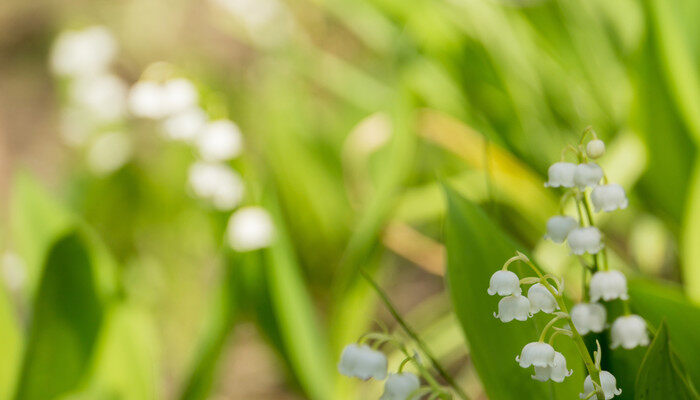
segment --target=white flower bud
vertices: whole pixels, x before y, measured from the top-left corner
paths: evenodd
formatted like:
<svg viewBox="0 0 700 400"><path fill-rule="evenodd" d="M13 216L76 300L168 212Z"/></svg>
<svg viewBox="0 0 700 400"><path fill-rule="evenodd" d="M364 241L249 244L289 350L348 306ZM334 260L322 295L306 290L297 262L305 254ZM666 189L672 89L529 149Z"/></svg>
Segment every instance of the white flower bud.
<svg viewBox="0 0 700 400"><path fill-rule="evenodd" d="M617 384L616 379L610 372L606 371L600 371L600 377L601 387L604 393L606 400L612 399L613 397L622 393L622 390L617 388ZM595 390L592 379L589 374L586 378L584 382L584 393L579 394L581 399L585 399L592 394Z"/></svg>
<svg viewBox="0 0 700 400"><path fill-rule="evenodd" d="M212 163L196 162L189 168L188 175L188 182L193 191L196 196L209 201L219 210L225 211L233 209L239 204L243 197L245 190L244 184L242 179L238 173L232 169L224 165Z"/></svg>
<svg viewBox="0 0 700 400"><path fill-rule="evenodd" d="M550 345L543 342L532 342L525 345L521 352L521 355L516 357L516 360L522 368L527 368L532 365L536 367L551 367L554 365L555 349Z"/></svg>
<svg viewBox="0 0 700 400"><path fill-rule="evenodd" d="M413 394L420 388L420 381L415 375L409 372L402 372L404 373L390 374L385 383L384 390L380 400L418 400L421 396Z"/></svg>
<svg viewBox="0 0 700 400"><path fill-rule="evenodd" d="M520 286L520 280L516 274L507 270L499 270L494 273L490 279L490 284L487 291L489 295L494 295L497 293L501 296L506 296L516 294L521 294L522 290Z"/></svg>
<svg viewBox="0 0 700 400"><path fill-rule="evenodd" d="M235 158L241 153L243 146L243 137L237 125L231 121L227 120L217 120L208 124L197 137L196 141L200 155L207 161L226 161Z"/></svg>
<svg viewBox="0 0 700 400"><path fill-rule="evenodd" d="M367 380L371 378L382 380L387 377L387 358L382 352L371 349L368 345L349 344L344 348L338 366L338 370L342 375L350 377L356 377L363 380Z"/></svg>
<svg viewBox="0 0 700 400"><path fill-rule="evenodd" d="M536 283L529 288L527 295L530 305L530 312L534 314L540 311L547 313L552 313L559 308L559 307L554 297L546 287L540 283Z"/></svg>
<svg viewBox="0 0 700 400"><path fill-rule="evenodd" d="M112 132L100 135L90 146L87 153L87 162L88 166L93 173L99 176L105 176L119 169L130 160L132 153L132 147L131 138L126 134L122 132Z"/></svg>
<svg viewBox="0 0 700 400"><path fill-rule="evenodd" d="M60 34L53 46L51 53L51 67L53 72L59 75L65 75L74 77L97 74L105 71L116 55L117 47L116 41L108 29L101 26L94 26L78 31L67 31Z"/></svg>
<svg viewBox="0 0 700 400"><path fill-rule="evenodd" d="M539 381L544 382L551 380L560 384L567 377L573 375L573 370L567 370L566 361L565 357L560 352L555 352L553 364L550 366L540 367L536 366L534 367L535 373L532 378Z"/></svg>
<svg viewBox="0 0 700 400"><path fill-rule="evenodd" d="M556 243L563 243L566 239L570 232L578 226L578 222L574 218L567 216L554 216L549 218L546 224L547 233L546 237Z"/></svg>
<svg viewBox="0 0 700 400"><path fill-rule="evenodd" d="M197 107L193 107L175 114L164 121L162 126L164 132L167 137L173 140L179 140L187 142L192 142L201 131L206 124L207 120L207 116L204 111Z"/></svg>
<svg viewBox="0 0 700 400"><path fill-rule="evenodd" d="M628 300L626 276L618 271L598 271L591 277L590 284L590 293L591 301L597 301L602 298L603 300L608 301L618 298L624 300Z"/></svg>
<svg viewBox="0 0 700 400"><path fill-rule="evenodd" d="M649 339L647 331L647 326L645 320L641 317L637 315L630 315L617 318L612 325L611 332L612 341L611 346L613 349L621 346L625 349L631 349L640 346L647 346L649 343Z"/></svg>
<svg viewBox="0 0 700 400"><path fill-rule="evenodd" d="M606 148L604 142L599 139L594 139L587 143L586 150L588 157L595 159L602 157L605 153Z"/></svg>
<svg viewBox="0 0 700 400"><path fill-rule="evenodd" d="M604 330L607 318L607 312L604 306L598 303L579 303L574 306L570 312L571 318L575 328L581 335L585 335L590 332L600 333Z"/></svg>
<svg viewBox="0 0 700 400"><path fill-rule="evenodd" d="M567 237L567 241L573 254L582 255L585 253L594 254L598 253L604 246L602 242L602 233L595 227L580 227L572 230Z"/></svg>
<svg viewBox="0 0 700 400"><path fill-rule="evenodd" d="M574 181L575 185L581 189L585 189L587 187L595 187L600 181L603 177L604 174L603 171L596 163L591 162L589 163L581 164L577 164L574 176Z"/></svg>
<svg viewBox="0 0 700 400"><path fill-rule="evenodd" d="M574 179L576 168L576 164L565 162L557 162L550 166L548 170L548 182L544 183L546 187L561 187L570 188L575 186Z"/></svg>
<svg viewBox="0 0 700 400"><path fill-rule="evenodd" d="M230 246L235 250L241 252L255 250L269 246L274 238L274 226L271 218L265 209L258 207L246 207L238 210L230 217L227 228L227 236Z"/></svg>
<svg viewBox="0 0 700 400"><path fill-rule="evenodd" d="M591 193L591 199L597 213L598 212L602 211L609 212L619 209L625 209L628 205L628 200L626 196L625 191L619 184L609 184L607 185L596 186Z"/></svg>
<svg viewBox="0 0 700 400"><path fill-rule="evenodd" d="M505 297L500 300L498 306L498 314L494 313L494 317L498 318L503 322L509 322L515 319L520 321L524 321L531 317L530 308L530 303L527 297L518 294Z"/></svg>

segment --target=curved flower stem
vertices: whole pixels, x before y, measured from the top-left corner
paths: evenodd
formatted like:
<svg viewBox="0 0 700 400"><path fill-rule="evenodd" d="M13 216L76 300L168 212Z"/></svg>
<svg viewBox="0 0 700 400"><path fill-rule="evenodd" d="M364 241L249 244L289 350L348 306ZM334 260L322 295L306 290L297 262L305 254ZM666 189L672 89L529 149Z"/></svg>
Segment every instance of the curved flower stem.
<svg viewBox="0 0 700 400"><path fill-rule="evenodd" d="M433 355L425 343L408 325L401 316L393 305L387 295L383 290L364 269L360 269L361 276L371 285L385 305L390 313L408 336L413 340L428 358L435 369L438 373L448 384L454 391L461 400L469 400L469 398L462 388L458 386L452 377L442 366Z"/></svg>
<svg viewBox="0 0 700 400"><path fill-rule="evenodd" d="M546 336L547 331L558 321L564 318L566 318L569 316L557 315L551 320L547 323L543 329L539 338L539 342L544 342L544 340Z"/></svg>

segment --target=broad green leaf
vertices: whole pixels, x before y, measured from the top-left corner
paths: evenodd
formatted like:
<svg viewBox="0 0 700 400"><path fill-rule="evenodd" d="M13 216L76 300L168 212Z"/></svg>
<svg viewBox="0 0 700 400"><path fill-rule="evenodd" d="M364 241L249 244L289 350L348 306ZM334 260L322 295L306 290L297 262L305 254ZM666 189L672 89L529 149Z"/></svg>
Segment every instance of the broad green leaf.
<svg viewBox="0 0 700 400"><path fill-rule="evenodd" d="M700 398L689 383L677 358L673 356L669 338L668 328L664 320L656 333L656 335L649 348L640 367L636 382L635 399L640 400L672 399L677 400L696 400Z"/></svg>
<svg viewBox="0 0 700 400"><path fill-rule="evenodd" d="M520 248L494 224L479 207L463 198L451 188L445 186L448 208L445 238L447 249L447 283L455 313L460 322L470 349L471 358L490 400L509 400L517 398L539 399L552 398L552 389L559 399L573 399L580 391L585 371L571 343L567 340L556 341L554 346L566 356L569 367L576 372L562 384L543 383L531 380L532 371L521 369L515 361L523 346L538 339L537 321L502 323L493 316L499 299L489 296L486 292L491 275ZM522 277L533 275L529 270L514 267L514 271Z"/></svg>
<svg viewBox="0 0 700 400"><path fill-rule="evenodd" d="M32 318L29 336L26 346L22 369L16 393L16 400L46 400L65 393L75 388L83 378L89 365L103 318L102 306L96 286L91 257L87 249L85 240L77 233L73 232L59 239L52 247L47 257L33 307Z"/></svg>
<svg viewBox="0 0 700 400"><path fill-rule="evenodd" d="M0 282L0 354L3 354L0 358L0 399L10 398L13 391L20 365L22 345L23 340L18 322L10 295L5 288L6 286Z"/></svg>
<svg viewBox="0 0 700 400"><path fill-rule="evenodd" d="M700 308L688 301L679 289L648 280L638 279L633 279L628 282L632 309L649 321L652 325L657 326L665 319L671 338L672 346L686 367L691 381L695 383L700 382L700 363L696 362L700 359L700 315Z"/></svg>
<svg viewBox="0 0 700 400"><path fill-rule="evenodd" d="M691 179L688 186L688 193L686 201L686 207L681 238L682 262L682 271L685 288L687 294L696 304L700 304L700 246L698 246L700 239L700 224L697 223L700 217L700 162L696 160Z"/></svg>

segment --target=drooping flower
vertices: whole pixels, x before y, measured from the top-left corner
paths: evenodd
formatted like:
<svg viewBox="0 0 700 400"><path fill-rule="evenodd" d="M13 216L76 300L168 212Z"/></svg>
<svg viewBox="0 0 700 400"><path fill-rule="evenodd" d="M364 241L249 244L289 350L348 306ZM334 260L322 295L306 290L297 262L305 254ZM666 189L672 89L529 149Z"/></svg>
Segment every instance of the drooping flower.
<svg viewBox="0 0 700 400"><path fill-rule="evenodd" d="M162 127L164 132L167 137L173 140L179 140L187 142L193 142L206 124L207 120L207 115L198 107L191 107L191 108L175 114L166 119L163 123Z"/></svg>
<svg viewBox="0 0 700 400"><path fill-rule="evenodd" d="M518 294L503 297L499 302L498 307L498 314L494 313L494 317L498 318L503 322L509 322L515 319L523 322L533 315L530 312L531 306L528 298Z"/></svg>
<svg viewBox="0 0 700 400"><path fill-rule="evenodd" d="M522 290L520 286L520 280L516 274L507 270L498 270L491 276L489 287L487 291L489 295L495 295L496 293L501 296L506 296L516 294L521 294Z"/></svg>
<svg viewBox="0 0 700 400"><path fill-rule="evenodd" d="M53 45L50 59L52 71L58 75L75 77L98 74L105 71L113 60L117 52L117 43L109 30L102 26L93 26L77 31L67 31L60 34Z"/></svg>
<svg viewBox="0 0 700 400"><path fill-rule="evenodd" d="M387 358L382 352L375 350L366 345L350 344L345 347L341 354L341 358L338 364L338 369L341 374L350 377L356 377L363 380L367 380L371 378L379 380L384 380L387 376Z"/></svg>
<svg viewBox="0 0 700 400"><path fill-rule="evenodd" d="M548 170L548 182L544 183L546 187L561 187L570 188L575 186L574 177L576 169L576 164L565 162L558 162L551 165Z"/></svg>
<svg viewBox="0 0 700 400"><path fill-rule="evenodd" d="M163 91L161 85L156 82L147 80L143 80L135 83L130 89L127 100L128 108L131 113L136 117L152 119L158 119L164 117L166 113L163 101Z"/></svg>
<svg viewBox="0 0 700 400"><path fill-rule="evenodd" d="M603 141L598 139L594 139L589 142L586 147L586 152L588 157L595 159L602 157L605 153L605 149L606 151L605 145Z"/></svg>
<svg viewBox="0 0 700 400"><path fill-rule="evenodd" d="M607 312L604 306L598 303L579 303L573 307L570 313L572 321L576 329L581 335L585 335L590 332L600 333L604 330L607 317Z"/></svg>
<svg viewBox="0 0 700 400"><path fill-rule="evenodd" d="M528 289L527 297L530 304L530 312L534 314L540 311L547 313L552 313L559 308L559 307L553 295L545 286L540 283L536 283Z"/></svg>
<svg viewBox="0 0 700 400"><path fill-rule="evenodd" d="M534 367L535 373L532 377L533 379L544 382L551 380L560 384L567 377L572 375L573 370L567 370L566 361L565 357L559 352L555 352L553 364L550 366L540 367L536 366Z"/></svg>
<svg viewBox="0 0 700 400"><path fill-rule="evenodd" d="M114 75L106 73L102 73L79 78L73 82L70 88L71 99L78 105L88 111L96 120L103 121L114 121L124 116L126 111L126 106L127 86L121 79Z"/></svg>
<svg viewBox="0 0 700 400"><path fill-rule="evenodd" d="M628 205L628 200L626 196L625 191L619 184L609 184L605 185L596 186L591 193L591 199L597 213L601 211L610 212L619 209L625 209Z"/></svg>
<svg viewBox="0 0 700 400"><path fill-rule="evenodd" d="M418 400L421 396L418 394L414 394L420 387L420 382L416 375L409 372L402 372L404 373L389 374L388 378L385 383L384 390L380 400Z"/></svg>
<svg viewBox="0 0 700 400"><path fill-rule="evenodd" d="M243 137L237 125L231 121L222 119L208 123L197 137L196 142L199 152L203 159L207 161L227 161L236 157L241 153L243 146Z"/></svg>
<svg viewBox="0 0 700 400"><path fill-rule="evenodd" d="M172 115L178 113L196 106L198 99L198 94L196 89L192 82L183 78L175 78L167 81L163 84L162 89L164 112L167 115Z"/></svg>
<svg viewBox="0 0 700 400"><path fill-rule="evenodd" d="M614 321L611 328L611 335L612 341L611 346L613 349L621 346L625 349L631 349L640 346L647 346L649 343L649 337L647 331L646 321L641 317L637 315L628 315L626 316L621 316Z"/></svg>
<svg viewBox="0 0 700 400"><path fill-rule="evenodd" d="M582 227L573 229L569 234L567 238L567 241L573 254L582 255L586 253L595 254L599 252L604 246L602 242L602 235L598 228L590 226L591 227Z"/></svg>
<svg viewBox="0 0 700 400"><path fill-rule="evenodd" d="M213 206L219 210L224 211L232 210L242 201L245 190L243 180L236 171L222 164L201 162L196 162L189 168L188 175L188 183L195 195L200 198L210 201Z"/></svg>
<svg viewBox="0 0 700 400"><path fill-rule="evenodd" d="M555 349L550 345L543 342L532 342L525 345L521 352L520 356L516 356L516 360L522 368L527 368L532 365L536 367L550 367L554 365Z"/></svg>
<svg viewBox="0 0 700 400"><path fill-rule="evenodd" d="M274 227L272 219L266 210L260 207L246 207L238 210L230 217L227 228L227 236L230 246L237 251L248 251L260 249L269 246L274 238Z"/></svg>
<svg viewBox="0 0 700 400"><path fill-rule="evenodd" d="M596 163L590 162L588 163L578 164L575 169L574 180L575 185L581 189L585 189L587 187L595 187L600 181L603 177L603 170Z"/></svg>
<svg viewBox="0 0 700 400"><path fill-rule="evenodd" d="M605 400L609 400L622 393L622 390L617 388L617 384L616 379L610 372L606 371L600 371L600 377L601 387L605 396ZM580 393L580 398L584 399L591 395L595 390L592 379L589 374L586 378L584 382L584 393Z"/></svg>
<svg viewBox="0 0 700 400"><path fill-rule="evenodd" d="M554 216L549 218L546 224L547 233L546 237L556 243L563 243L566 239L570 232L578 226L578 222L574 218L567 216Z"/></svg>
<svg viewBox="0 0 700 400"><path fill-rule="evenodd" d="M608 301L618 298L626 301L628 298L626 277L621 272L612 270L614 271L598 271L591 277L590 284L590 293L591 301L597 301L602 298L603 300Z"/></svg>

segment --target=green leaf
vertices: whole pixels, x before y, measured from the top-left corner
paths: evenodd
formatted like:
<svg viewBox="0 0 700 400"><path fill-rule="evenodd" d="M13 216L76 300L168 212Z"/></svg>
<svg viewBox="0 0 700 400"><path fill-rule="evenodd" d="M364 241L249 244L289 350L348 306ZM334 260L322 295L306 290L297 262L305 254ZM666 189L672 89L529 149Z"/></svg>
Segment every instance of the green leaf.
<svg viewBox="0 0 700 400"><path fill-rule="evenodd" d="M667 398L677 400L692 400L700 398L689 383L677 358L673 356L666 323L663 321L642 362L636 381L635 400L654 400Z"/></svg>
<svg viewBox="0 0 700 400"><path fill-rule="evenodd" d="M538 324L542 329L542 321L532 320L525 322L514 321L505 325L493 316L499 299L487 295L486 291L491 275L520 248L498 228L480 208L463 198L452 189L446 186L445 190L448 206L448 215L445 237L448 255L447 268L447 283L453 306L469 344L471 358L490 400L509 400L517 398L540 399L552 398L567 399L576 398L586 374L582 364L570 341L560 340L553 344L566 357L569 367L576 372L562 384L541 383L531 379L532 371L520 368L515 360L525 344L538 340ZM533 274L528 270L519 271L515 265L513 269L521 278Z"/></svg>
<svg viewBox="0 0 700 400"><path fill-rule="evenodd" d="M102 306L93 273L92 260L81 235L75 232L62 237L52 246L43 269L43 273L34 303L31 326L16 396L17 400L46 400L67 392L75 388L84 376L89 364L103 317Z"/></svg>
<svg viewBox="0 0 700 400"><path fill-rule="evenodd" d="M6 289L5 285L0 284L0 354L3 354L0 358L0 399L10 398L13 390L20 364L22 344L23 340L11 299L10 293Z"/></svg>

